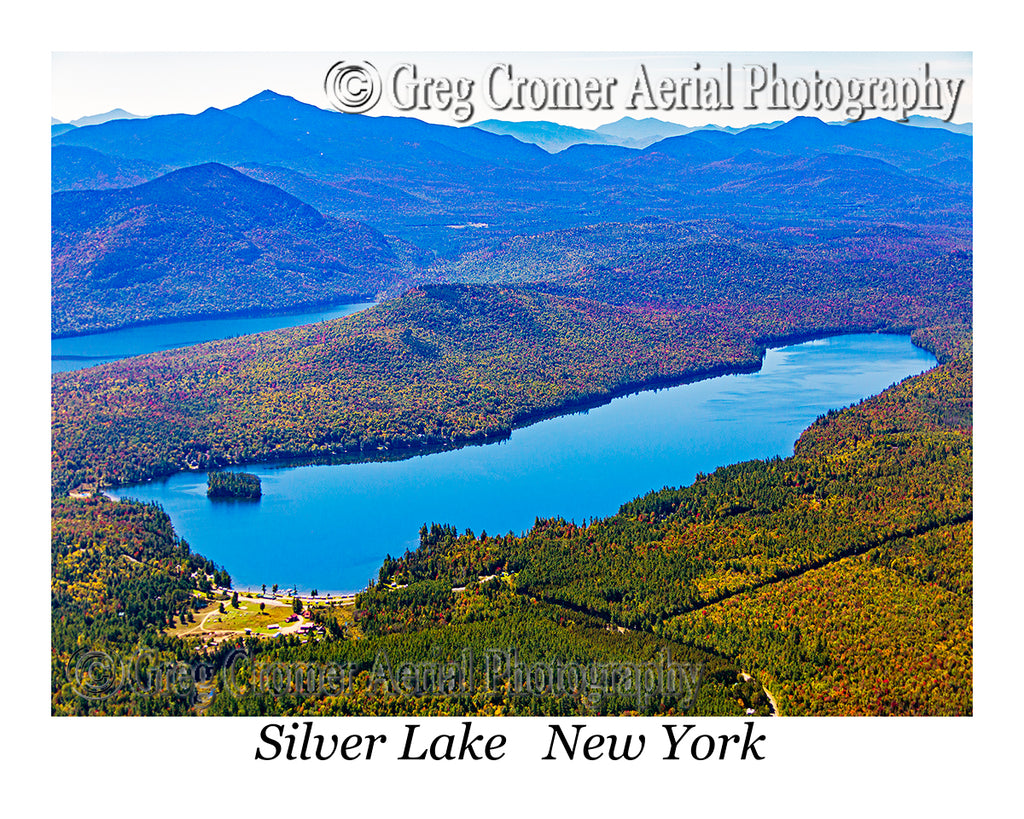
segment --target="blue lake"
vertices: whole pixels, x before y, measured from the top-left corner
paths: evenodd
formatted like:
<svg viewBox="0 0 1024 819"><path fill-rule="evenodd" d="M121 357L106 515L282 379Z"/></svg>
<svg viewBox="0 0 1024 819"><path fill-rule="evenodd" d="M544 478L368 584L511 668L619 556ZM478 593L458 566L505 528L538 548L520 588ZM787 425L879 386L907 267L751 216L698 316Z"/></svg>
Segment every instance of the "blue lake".
<svg viewBox="0 0 1024 819"><path fill-rule="evenodd" d="M375 577L383 557L417 547L419 526L436 521L491 534L526 531L540 517L560 516L577 522L614 513L622 503L654 489L690 484L697 473L744 460L791 455L796 438L819 414L854 403L936 363L932 355L912 345L907 336L873 334L835 337L767 351L762 370L627 396L588 411L547 420L513 432L508 441L390 462L290 467L256 466L244 469L261 477L263 496L258 502L225 502L206 499L206 473L182 473L167 479L110 491L109 495L159 502L192 548L227 568L238 589L266 584L334 592L359 590Z"/></svg>
<svg viewBox="0 0 1024 819"><path fill-rule="evenodd" d="M352 314L368 307L373 303L358 303L298 313L281 314L270 316L184 321L147 325L107 332L51 340L51 373L81 369L137 355L178 348L210 341L325 321Z"/></svg>

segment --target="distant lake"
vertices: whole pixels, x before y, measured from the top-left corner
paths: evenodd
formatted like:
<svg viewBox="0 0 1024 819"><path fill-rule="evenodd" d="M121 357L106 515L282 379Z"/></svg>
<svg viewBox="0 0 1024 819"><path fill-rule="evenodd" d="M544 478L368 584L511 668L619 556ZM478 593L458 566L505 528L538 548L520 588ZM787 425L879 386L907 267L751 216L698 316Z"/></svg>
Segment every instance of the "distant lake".
<svg viewBox="0 0 1024 819"><path fill-rule="evenodd" d="M159 502L170 516L177 531L198 552L226 567L238 588L274 585L338 592L364 589L387 554L398 555L417 546L420 525L437 521L494 535L529 530L536 517L560 516L577 521L613 514L625 502L654 489L691 484L697 473L749 459L791 455L796 437L822 413L854 403L937 363L931 354L912 345L908 336L871 334L836 337L769 350L760 372L724 376L681 386L626 396L589 411L550 419L513 432L510 440L391 462L291 467L245 467L262 479L263 498L256 502L215 502L205 498L206 473L189 473L108 492L112 496Z"/></svg>
<svg viewBox="0 0 1024 819"><path fill-rule="evenodd" d="M317 310L268 316L180 321L146 325L107 332L51 340L51 373L81 369L133 356L261 332L320 322L356 313L372 305L372 302L345 305Z"/></svg>

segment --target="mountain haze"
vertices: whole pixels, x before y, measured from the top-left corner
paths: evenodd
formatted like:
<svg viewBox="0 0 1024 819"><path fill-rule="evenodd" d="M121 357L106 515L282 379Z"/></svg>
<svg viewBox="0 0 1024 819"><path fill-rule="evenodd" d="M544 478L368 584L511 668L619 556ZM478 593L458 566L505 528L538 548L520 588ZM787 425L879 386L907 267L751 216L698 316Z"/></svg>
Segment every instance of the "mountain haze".
<svg viewBox="0 0 1024 819"><path fill-rule="evenodd" d="M339 114L265 91L235 106L196 114L117 120L75 129L52 138L55 283L74 275L76 307L53 324L60 331L236 309L261 309L258 280L276 270L264 310L399 292L411 282L455 275L467 258L475 271L488 254L501 254L519 238L555 234L574 237L581 257L596 258L590 227L603 224L626 226L648 219L668 224L729 222L770 235L802 226L815 235L884 235L887 225L914 225L940 253L970 246L973 137L944 129L918 127L877 119L842 125L807 117L737 131L706 128L666 137L641 149L612 144L575 144L554 154L509 135L402 118ZM308 207L329 225L326 245L300 249L279 227L252 235L233 221L238 214L214 207L193 188L196 201L169 214L149 200L160 187L146 187L163 174L213 164L221 167L219 179L239 202L251 199L238 191L272 190ZM67 227L68 191L111 190L139 187L110 201L133 201L150 218L169 225L175 252L154 256L152 236L131 233L127 215L114 234L125 243L94 250L98 226ZM124 285L186 274L171 257L190 259L188 276L201 269L184 217L186 212L220 239L208 256L227 266L206 295L134 296L117 309L88 313L111 297L110 277ZM664 123L626 118L608 126L602 137L659 133ZM229 274L274 258L278 263L264 269L249 287ZM349 246L336 242L339 224L360 225ZM520 128L554 129L552 139L572 134L549 123L519 123ZM243 249L259 235L276 237L259 253ZM336 270L328 288L310 270ZM483 278L502 282L503 266Z"/></svg>

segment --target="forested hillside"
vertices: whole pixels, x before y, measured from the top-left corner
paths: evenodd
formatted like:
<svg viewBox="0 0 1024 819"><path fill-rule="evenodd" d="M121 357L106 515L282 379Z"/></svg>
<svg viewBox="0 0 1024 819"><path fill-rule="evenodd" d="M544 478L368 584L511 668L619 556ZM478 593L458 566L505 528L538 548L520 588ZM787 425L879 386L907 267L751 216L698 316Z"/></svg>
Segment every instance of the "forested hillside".
<svg viewBox="0 0 1024 819"><path fill-rule="evenodd" d="M294 639L247 643L248 660L233 669L230 687L221 680L208 712L223 714L509 714L670 713L689 705L684 698L646 698L596 691L525 691L509 684L439 692L390 686L380 663L477 663L476 683L486 678L485 659L503 651L525 667L557 661L580 667L659 663L666 657L704 670L695 714L770 712L765 685L783 714L968 714L972 712L972 359L969 329L960 325L921 332L945 362L847 410L824 415L801 436L794 457L726 466L684 488L661 490L631 501L612 517L583 524L542 519L523 537L478 535L437 524L422 529L417 551L385 560L378 583L356 599L361 638L339 632L335 639L304 644ZM156 632L187 610L193 590L221 573L187 552L159 511L126 502L67 500L54 503L54 710L181 710L190 706L188 698L123 698L98 707L74 698L63 667L77 646L125 649L148 641L171 652ZM351 669L351 685L332 691L268 687L263 669L291 665ZM217 667L227 655L221 650L206 659Z"/></svg>
<svg viewBox="0 0 1024 819"><path fill-rule="evenodd" d="M290 457L390 457L508 436L514 427L546 414L605 400L623 391L757 366L765 344L774 341L851 331L896 330L969 320L970 269L966 261L936 266L900 293L838 280L825 272L800 281L802 296L774 292L725 294L705 305L616 304L529 289L457 285L428 285L363 313L328 322L129 359L96 368L57 374L53 380L53 488L57 493L80 485L119 484L183 470ZM736 276L721 270L714 278L713 294L731 288Z"/></svg>
<svg viewBox="0 0 1024 819"><path fill-rule="evenodd" d="M108 122L64 131L52 137L52 332L72 334L143 324L368 300L380 303L346 318L153 353L52 376L52 713L377 714L972 714L973 352L972 137L874 119L840 126L801 116L777 127L685 133L638 147L577 144L555 155L508 136L399 118L340 115L266 91L229 109ZM829 411L800 435L792 457L725 465L685 486L653 489L600 521L540 520L522 536L460 532L443 520L423 527L418 549L386 559L376 583L342 607L293 600L261 634L229 630L212 644L188 632L198 609L219 618L211 587L231 585L226 570L191 552L159 508L101 497L101 489L189 470L211 470L210 495L259 497L259 481L220 468L262 461L323 462L395 459L505 438L520 426L639 390L759 367L766 346L843 332L911 333L941 364L850 408ZM633 675L668 658L687 667L692 690L644 697L616 684L522 691L510 676L483 686L494 651L536 669L560 663ZM426 669L470 663L476 683L465 689L421 691L382 683L381 660ZM266 670L298 663L347 669L353 684L340 691L268 689ZM137 686L139 657L158 686ZM165 684L172 668L185 671L182 691ZM245 616L264 616L263 600Z"/></svg>
<svg viewBox="0 0 1024 819"><path fill-rule="evenodd" d="M419 550L385 562L380 579L408 584L401 594L372 590L361 603L383 631L406 631L449 616L455 601L418 596L414 589L457 585L498 572L509 572L515 592L551 606L732 658L770 688L786 714L963 714L971 712L972 544L971 343L961 329L962 346L943 364L852 408L820 419L801 437L795 457L726 466L684 488L662 490L625 504L616 516L584 525L544 519L523 537L476 537L436 525L422 532Z"/></svg>
<svg viewBox="0 0 1024 819"><path fill-rule="evenodd" d="M308 205L278 189L220 165L210 164L178 170L152 181L122 190L61 192L52 196L52 332L57 335L102 330L125 325L256 311L264 312L307 305L368 300L404 275L416 252L360 222L327 218Z"/></svg>
<svg viewBox="0 0 1024 819"><path fill-rule="evenodd" d="M53 500L51 511L51 649L52 707L54 714L106 714L188 713L193 700L191 677L174 685L159 673L180 661L194 661L194 649L162 634L177 618L187 619L195 605L196 594L208 591L213 585L231 585L227 572L195 553L175 533L168 517L158 508L129 501L115 503L105 498Z"/></svg>

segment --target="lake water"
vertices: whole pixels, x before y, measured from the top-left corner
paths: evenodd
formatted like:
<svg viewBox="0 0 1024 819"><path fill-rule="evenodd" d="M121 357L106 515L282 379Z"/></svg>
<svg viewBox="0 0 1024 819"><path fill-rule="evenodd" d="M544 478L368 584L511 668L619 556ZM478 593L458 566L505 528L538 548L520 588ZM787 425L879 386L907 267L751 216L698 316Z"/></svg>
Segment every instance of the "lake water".
<svg viewBox="0 0 1024 819"><path fill-rule="evenodd" d="M182 473L163 480L109 492L111 496L159 502L172 518L176 531L198 552L226 567L238 588L278 585L307 591L356 591L374 577L384 557L416 548L420 525L435 522L496 534L527 531L537 517L561 516L578 522L615 513L621 504L653 489L690 484L698 472L749 459L791 455L795 439L819 414L854 403L936 363L933 355L913 346L907 336L871 334L834 337L768 351L760 372L725 376L672 388L626 396L589 411L551 419L514 431L508 441L390 462L292 467L245 467L262 478L263 499L255 502L225 502L206 499L206 473Z"/></svg>
<svg viewBox="0 0 1024 819"><path fill-rule="evenodd" d="M211 341L330 320L355 313L369 307L373 303L358 303L306 312L257 317L231 318L161 323L106 332L51 340L51 373L75 370L129 357Z"/></svg>

